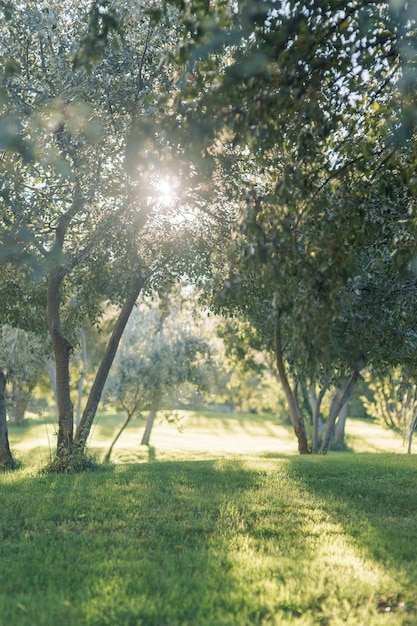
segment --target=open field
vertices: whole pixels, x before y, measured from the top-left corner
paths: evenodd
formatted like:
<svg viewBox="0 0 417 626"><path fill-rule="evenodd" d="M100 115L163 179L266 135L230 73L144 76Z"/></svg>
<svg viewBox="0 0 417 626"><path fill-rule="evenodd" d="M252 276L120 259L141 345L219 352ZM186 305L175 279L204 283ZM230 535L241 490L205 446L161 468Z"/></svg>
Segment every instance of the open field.
<svg viewBox="0 0 417 626"><path fill-rule="evenodd" d="M151 448L140 446L145 422L143 418L133 420L115 446L112 458L113 462L138 462L151 460L182 460L221 458L233 458L239 455L272 457L297 453L297 445L291 427L278 424L273 416L185 411L177 411L179 419L176 423L168 423L163 419L156 421L151 438ZM41 464L49 459L55 448L55 425L51 420L45 421L38 418L29 421L26 427L10 428L10 443L12 448L24 462ZM350 419L347 425L347 442L354 452L403 452L401 437L367 420ZM124 419L122 415L101 414L93 428L89 451L99 460L103 458L113 438Z"/></svg>
<svg viewBox="0 0 417 626"><path fill-rule="evenodd" d="M181 433L174 424L156 424L150 451L138 446L144 423L136 420L123 437L115 453L116 465L78 475L38 475L32 465L48 459L49 445L54 446L53 425L32 420L22 429L11 429L12 444L25 463L21 470L0 475L0 626L107 626L312 626L401 626L417 625L417 542L417 457L398 453L402 440L370 423L351 421L349 443L357 453L333 453L326 457L298 457L290 430L263 417L187 413L180 422ZM117 427L114 416L102 416L94 430L91 448L98 458L102 457Z"/></svg>
<svg viewBox="0 0 417 626"><path fill-rule="evenodd" d="M417 532L417 457L391 454L336 454L326 457L239 458L117 465L80 475L33 475L26 469L0 476L2 503L0 511L0 626L80 626L124 625L141 626L302 626L321 625L414 626L417 622L417 545L414 539Z"/></svg>

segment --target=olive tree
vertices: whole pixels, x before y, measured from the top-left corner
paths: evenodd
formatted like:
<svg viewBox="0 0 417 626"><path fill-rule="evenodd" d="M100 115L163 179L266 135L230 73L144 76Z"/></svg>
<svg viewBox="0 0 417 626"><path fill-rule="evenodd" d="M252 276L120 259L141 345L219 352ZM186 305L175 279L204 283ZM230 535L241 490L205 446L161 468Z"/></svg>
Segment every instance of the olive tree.
<svg viewBox="0 0 417 626"><path fill-rule="evenodd" d="M168 175L177 182L181 173L162 123L171 79L168 55L176 29L163 22L156 25L153 12L126 2L118 2L118 15L123 24L123 34L113 46L111 40L103 37L94 64L88 67L72 54L104 29L111 16L110 8L103 5L98 13L88 4L68 1L43 7L33 3L15 8L3 34L0 54L13 60L13 70L3 83L9 108L24 120L25 137L35 138L36 151L29 163L19 154L8 155L4 169L5 188L3 212L5 222L10 224L22 255L37 263L46 276L46 298L47 322L54 350L59 416L57 450L58 466L65 470L75 451L82 455L108 373L130 313L142 288L153 289L186 273L192 274L207 255L204 240L212 238L207 215L204 222L184 214L174 202L168 207L159 188ZM100 321L103 300L119 304L120 312L75 433L70 386L70 355L80 320L88 317L94 324Z"/></svg>
<svg viewBox="0 0 417 626"><path fill-rule="evenodd" d="M24 330L5 325L0 330L0 362L3 370L6 374L9 386L8 399L8 412L10 420L15 424L20 424L24 421L25 413L32 398L32 392L43 374L45 357L47 356L49 347L46 338Z"/></svg>
<svg viewBox="0 0 417 626"><path fill-rule="evenodd" d="M211 348L190 319L188 319L177 303L170 302L166 295L159 302L144 304L135 310L129 321L114 367L107 382L105 390L107 401L118 404L125 412L125 420L116 435L104 459L109 460L115 444L134 416L147 411L148 416L141 444L148 445L156 415L173 392L178 391L186 382L201 392L208 389L210 376Z"/></svg>
<svg viewBox="0 0 417 626"><path fill-rule="evenodd" d="M411 285L408 312L415 288L405 269L413 254L413 228L415 143L407 93L401 87L404 75L410 79L413 61L404 53L413 37L414 21L399 21L384 3L355 0L350 2L287 2L277 7L275 2L243 2L237 6L221 5L232 21L227 36L216 40L212 35L213 23L199 16L200 27L190 39L188 62L192 69L191 106L185 97L182 102L183 114L193 132L191 107L201 107L209 144L207 151L216 162L229 194L240 204L241 210L227 255L230 271L224 283L237 295L237 309L251 317L274 346L278 371L301 453L310 451L297 392L303 376L327 386L346 377L345 387L329 418L321 449L326 453L335 421L367 361L400 357L394 350L395 316L403 296L403 278ZM381 306L373 334L369 332L369 294ZM400 326L403 340L412 335L409 314ZM384 265L379 261L386 256L392 259ZM212 122L211 110L218 111ZM374 286L370 277L380 280Z"/></svg>

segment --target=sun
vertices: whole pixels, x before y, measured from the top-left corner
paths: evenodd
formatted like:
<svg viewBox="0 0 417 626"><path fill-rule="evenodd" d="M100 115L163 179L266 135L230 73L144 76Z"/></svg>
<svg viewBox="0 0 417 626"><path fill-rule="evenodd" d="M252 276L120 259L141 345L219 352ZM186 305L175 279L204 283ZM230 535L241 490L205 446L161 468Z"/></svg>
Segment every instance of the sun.
<svg viewBox="0 0 417 626"><path fill-rule="evenodd" d="M162 178L157 181L155 185L158 202L161 205L165 207L172 205L174 203L176 196L174 185L172 181L168 178Z"/></svg>
<svg viewBox="0 0 417 626"><path fill-rule="evenodd" d="M155 216L162 217L170 223L177 226L191 223L196 221L197 217L195 210L184 201L182 184L179 177L171 174L156 174L151 179L151 186L152 190L148 200L153 206Z"/></svg>

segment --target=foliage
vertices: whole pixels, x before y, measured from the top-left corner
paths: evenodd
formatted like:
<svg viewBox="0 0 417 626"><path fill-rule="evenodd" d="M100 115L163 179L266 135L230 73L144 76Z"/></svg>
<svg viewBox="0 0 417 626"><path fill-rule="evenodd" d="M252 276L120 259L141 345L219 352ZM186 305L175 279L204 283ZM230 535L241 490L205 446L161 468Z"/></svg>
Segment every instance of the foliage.
<svg viewBox="0 0 417 626"><path fill-rule="evenodd" d="M101 55L102 55L110 37L114 33L123 36L118 14L114 7L113 8L108 0L93 0L89 14L87 33L83 38L73 58L73 65L75 69L83 67L91 72L93 65L97 63ZM113 45L117 50L117 39L113 39Z"/></svg>
<svg viewBox="0 0 417 626"><path fill-rule="evenodd" d="M232 318L220 318L216 324L216 335L220 338L224 355L224 363L222 363L223 377L220 370L217 374L217 396L221 397L235 408L245 411L261 412L265 411L275 413L278 417L281 412L283 397L277 379L276 371L273 361L273 357L265 347L265 342L261 331L247 320L236 316Z"/></svg>
<svg viewBox="0 0 417 626"><path fill-rule="evenodd" d="M186 313L178 302L172 302L169 296L155 302L142 303L132 314L113 368L107 383L105 392L108 402L115 402L129 414L162 408L167 397L187 382L201 391L207 390L210 377L211 357L209 344L198 334L198 329L193 330Z"/></svg>
<svg viewBox="0 0 417 626"><path fill-rule="evenodd" d="M302 418L296 415L298 382L336 382L348 374L357 377L365 362L383 369L414 359L417 335L411 307L417 288L412 263L415 252L415 88L416 15L409 3L386 3L364 0L277 3L271 0L235 2L155 2L148 5L102 0L0 5L4 19L0 50L2 72L0 144L3 148L0 240L3 260L18 269L28 262L38 275L48 274L48 321L58 364L67 359L60 374L58 447L71 446L73 436L68 357L81 318L100 324L103 300L121 305L121 323L95 379L80 430L74 435L79 443L88 434L131 302L142 289L153 292L185 275L207 287L209 277L229 288L234 297L222 292L215 306L244 317L254 328L268 351L279 333L281 372L296 425L303 432ZM165 181L176 189L170 206L158 194L158 184Z"/></svg>
<svg viewBox="0 0 417 626"><path fill-rule="evenodd" d="M385 4L361 1L345 3L287 3L278 9L274 3L241 3L235 13L241 39L227 48L228 58L213 55L193 41L197 53L189 61L195 64L194 99L221 112L207 134L228 193L240 203L240 214L230 246L219 263L229 263L229 276L220 271L224 286L215 304L227 313L238 314L253 325L264 346L271 349L279 328L281 373L296 431L302 439L304 428L295 391L300 381L313 383L337 382L349 374L353 384L365 362L388 368L415 355L415 321L412 313L416 287L415 275L409 271L415 252L415 192L414 187L415 139L406 118L407 99L400 89L401 78L412 67L413 59L401 55L399 43L414 41L415 23L412 19L403 29ZM210 61L218 69L213 81L205 72ZM307 450L306 440L300 448Z"/></svg>
<svg viewBox="0 0 417 626"><path fill-rule="evenodd" d="M372 397L361 396L361 399L368 414L388 427L403 434L404 439L408 438L410 434L410 429L413 430L416 422L417 404L417 385L414 380L405 369L397 368L384 376L368 375L368 380L369 388L372 393Z"/></svg>
<svg viewBox="0 0 417 626"><path fill-rule="evenodd" d="M45 359L50 351L50 347L45 337L3 324L0 330L0 366L5 373L9 384L8 399L8 408L9 416L13 415L15 420L19 421L23 420L25 411L32 397L32 392L43 374Z"/></svg>
<svg viewBox="0 0 417 626"><path fill-rule="evenodd" d="M76 3L69 1L41 7L32 2L26 7L16 6L5 28L0 54L11 56L15 70L5 77L4 86L9 112L25 119L24 133L32 142L35 152L29 162L14 152L6 152L2 166L4 190L2 201L4 259L18 266L25 260L47 277L47 318L57 366L61 368L57 393L59 412L58 449L70 448L74 437L69 375L69 357L81 321L101 322L103 300L121 306L120 324L98 371L77 436L77 446L85 440L92 422L106 376L131 306L142 288L158 289L186 274L192 276L201 271L210 255L204 240L214 238L208 227L211 220L198 221L188 214L184 222L183 208L173 203L169 212L158 193L158 182L169 174L172 163L170 143L163 129L165 94L170 89L172 68L166 61L176 24L157 25L153 14L140 5L133 9L128 2L117 3L117 15L108 2ZM118 47L110 47L112 29L120 34ZM83 39L83 18L87 19L87 33ZM95 62L94 72L87 72L88 62ZM79 54L72 58L80 41ZM123 21L123 33L118 28Z"/></svg>

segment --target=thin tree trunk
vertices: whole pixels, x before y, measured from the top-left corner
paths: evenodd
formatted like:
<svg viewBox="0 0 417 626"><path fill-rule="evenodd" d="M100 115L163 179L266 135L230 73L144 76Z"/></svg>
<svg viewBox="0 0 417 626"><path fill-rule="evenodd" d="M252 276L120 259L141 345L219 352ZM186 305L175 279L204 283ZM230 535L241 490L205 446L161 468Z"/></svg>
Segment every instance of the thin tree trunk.
<svg viewBox="0 0 417 626"><path fill-rule="evenodd" d="M110 459L114 446L120 437L123 432L130 422L132 418L135 413L136 409L130 412L126 410L126 418L118 432L112 442L105 456L103 462L107 464L110 460Z"/></svg>
<svg viewBox="0 0 417 626"><path fill-rule="evenodd" d="M322 401L327 390L329 386L330 379L327 377L324 382L321 388L318 396L314 404L313 411L313 421L312 444L312 453L317 455L318 451L318 445L319 425L321 405Z"/></svg>
<svg viewBox="0 0 417 626"><path fill-rule="evenodd" d="M307 437L304 420L299 407L296 395L291 388L286 372L282 347L280 322L276 319L275 328L275 355L279 378L281 383L287 400L290 417L298 443L298 449L300 454L308 454L309 452Z"/></svg>
<svg viewBox="0 0 417 626"><path fill-rule="evenodd" d="M149 413L149 414L145 428L145 430L142 438L141 445L144 445L149 446L149 443L152 430L157 411L155 410L157 409L152 408Z"/></svg>
<svg viewBox="0 0 417 626"><path fill-rule="evenodd" d="M81 348L82 368L78 384L78 394L76 416L76 426L78 427L81 419L81 415L82 397L85 378L86 377L88 364L87 363L87 346L85 333L83 328L80 326L79 330L81 343Z"/></svg>
<svg viewBox="0 0 417 626"><path fill-rule="evenodd" d="M83 452L91 429L108 375L113 362L123 333L133 308L146 280L138 271L132 278L130 288L129 294L121 310L98 370L87 400L80 423L77 428L75 438L75 444L78 452Z"/></svg>
<svg viewBox="0 0 417 626"><path fill-rule="evenodd" d="M0 370L0 467L13 469L15 465L9 444L8 435L6 411L6 378L2 370Z"/></svg>
<svg viewBox="0 0 417 626"><path fill-rule="evenodd" d="M408 436L407 454L411 454L412 442L413 435L417 424L417 411L416 411L413 418L412 424L411 424Z"/></svg>
<svg viewBox="0 0 417 626"><path fill-rule="evenodd" d="M334 436L333 440L336 444L340 445L344 445L345 441L345 429L347 417L348 415L349 401L346 402L341 409L337 420L335 424L334 431Z"/></svg>
<svg viewBox="0 0 417 626"><path fill-rule="evenodd" d="M338 401L334 406L329 416L321 448L321 454L326 454L333 434L336 419L345 403L349 400L354 387L358 379L360 372L364 365L364 361L362 359L352 374L345 387Z"/></svg>
<svg viewBox="0 0 417 626"><path fill-rule="evenodd" d="M65 274L62 268L56 268L50 271L48 279L47 314L47 320L55 357L57 394L58 416L58 425L57 458L62 459L71 454L73 441L73 407L70 394L70 375L69 371L71 346L64 335L61 325L60 318L61 288L63 279Z"/></svg>

